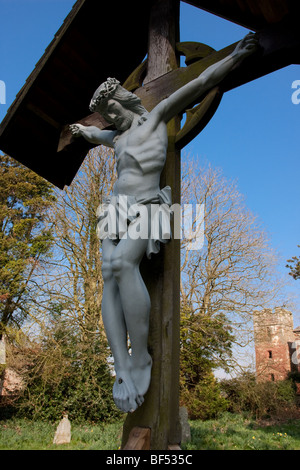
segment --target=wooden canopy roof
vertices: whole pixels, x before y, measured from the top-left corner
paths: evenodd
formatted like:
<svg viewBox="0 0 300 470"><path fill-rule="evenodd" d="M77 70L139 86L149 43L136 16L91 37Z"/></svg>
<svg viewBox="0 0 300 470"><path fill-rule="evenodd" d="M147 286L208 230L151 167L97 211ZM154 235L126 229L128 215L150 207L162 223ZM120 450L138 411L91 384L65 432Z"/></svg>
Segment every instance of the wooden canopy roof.
<svg viewBox="0 0 300 470"><path fill-rule="evenodd" d="M89 147L79 140L71 155L57 151L58 142L63 126L76 121L89 114L89 102L95 90L108 76L117 77L120 81L125 80L132 71L144 58L147 52L148 25L150 6L150 2L143 2L143 13L137 20L136 11L140 2L136 0L128 0L120 2L109 1L88 0L78 0L20 91L0 126L0 149L61 188L71 183L82 161L82 154L88 151Z"/></svg>
<svg viewBox="0 0 300 470"><path fill-rule="evenodd" d="M245 27L246 28L253 31L258 31L265 28L269 25L278 23L298 9L299 10L298 2L293 0L189 0L185 0L186 2L216 15Z"/></svg>
<svg viewBox="0 0 300 470"><path fill-rule="evenodd" d="M71 183L91 145L79 138L73 148L56 151L62 129L68 124L76 122L89 114L88 104L94 91L108 76L117 77L122 83L141 62L147 53L148 37L148 26L152 0L142 1L142 12L140 0L129 0L122 2L102 2L95 0L78 0L17 96L0 126L0 149L36 172L60 188ZM256 31L295 15L294 6L296 2L289 0L193 0L188 3Z"/></svg>

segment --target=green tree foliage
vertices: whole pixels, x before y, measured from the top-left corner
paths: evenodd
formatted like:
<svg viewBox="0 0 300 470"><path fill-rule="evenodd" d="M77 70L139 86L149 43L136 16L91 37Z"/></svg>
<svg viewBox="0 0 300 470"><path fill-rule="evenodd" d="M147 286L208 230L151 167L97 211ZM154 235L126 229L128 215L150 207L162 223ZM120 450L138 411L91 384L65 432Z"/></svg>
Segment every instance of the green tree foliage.
<svg viewBox="0 0 300 470"><path fill-rule="evenodd" d="M226 367L227 358L231 356L231 349L233 338L230 329L226 324L224 315L220 314L213 317L203 313L196 313L190 309L186 308L182 308L181 315L181 368L180 377L181 399L182 404L188 408L190 419L212 419L227 408L227 403L221 395L219 386L213 374L213 370L221 366Z"/></svg>
<svg viewBox="0 0 300 470"><path fill-rule="evenodd" d="M290 264L287 264L286 267L290 269L289 275L291 275L295 280L300 279L300 258L295 256L290 259L286 261ZM298 248L300 248L300 245L298 245Z"/></svg>
<svg viewBox="0 0 300 470"><path fill-rule="evenodd" d="M0 185L1 189L0 198L0 336L10 325L19 327L28 313L28 304L34 295L32 291L34 287L33 278L38 268L49 254L52 240L51 229L45 225L44 220L46 212L54 200L52 185L8 156L0 156Z"/></svg>
<svg viewBox="0 0 300 470"><path fill-rule="evenodd" d="M222 396L220 387L213 374L211 371L208 370L203 373L199 382L195 386L190 389L184 388L181 393L181 401L183 405L187 407L190 419L198 419L205 420L217 418L220 414L228 409L228 401Z"/></svg>

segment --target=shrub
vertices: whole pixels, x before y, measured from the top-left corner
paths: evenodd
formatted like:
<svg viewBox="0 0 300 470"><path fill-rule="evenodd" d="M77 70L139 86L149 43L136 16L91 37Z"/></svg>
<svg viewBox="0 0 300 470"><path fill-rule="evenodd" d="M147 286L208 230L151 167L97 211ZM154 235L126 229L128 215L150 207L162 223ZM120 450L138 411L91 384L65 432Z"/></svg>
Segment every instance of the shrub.
<svg viewBox="0 0 300 470"><path fill-rule="evenodd" d="M19 396L15 394L0 405L0 415L6 415L10 404L10 414L35 420L45 420L56 421L60 419L65 411L73 422L81 423L86 421L91 422L106 422L120 417L120 413L113 401L112 394L113 379L110 367L107 361L107 347L101 334L93 333L84 338L80 337L77 331L64 322L56 319L53 329L46 332L42 341L29 348L15 347L8 357L10 364L13 358L16 368L16 357L22 355L22 359L19 363L27 365L18 370L25 385L19 392Z"/></svg>
<svg viewBox="0 0 300 470"><path fill-rule="evenodd" d="M65 411L73 422L81 423L86 421L91 422L106 422L118 418L120 414L113 401L112 394L113 379L107 362L102 359L97 347L90 345L90 349L86 347L82 348L79 343L75 352L63 350L63 355L59 360L48 355L46 361L42 353L35 358L35 363L29 372L27 379L27 385L22 396L18 402L18 416L27 417L33 419L38 419L54 421L60 418Z"/></svg>
<svg viewBox="0 0 300 470"><path fill-rule="evenodd" d="M275 415L285 410L295 407L295 393L292 381L290 379L274 382L256 382L254 374L249 373L245 373L239 377L234 378L230 380L223 380L221 383L221 388L224 393L229 404L229 411L234 413L249 412L259 418L268 415Z"/></svg>
<svg viewBox="0 0 300 470"><path fill-rule="evenodd" d="M227 410L228 406L227 400L221 396L220 388L216 380L211 372L204 375L199 383L189 388L186 387L182 388L181 395L181 405L186 407L188 410L189 418L194 420L197 419L205 420L209 419L213 419L226 410Z"/></svg>

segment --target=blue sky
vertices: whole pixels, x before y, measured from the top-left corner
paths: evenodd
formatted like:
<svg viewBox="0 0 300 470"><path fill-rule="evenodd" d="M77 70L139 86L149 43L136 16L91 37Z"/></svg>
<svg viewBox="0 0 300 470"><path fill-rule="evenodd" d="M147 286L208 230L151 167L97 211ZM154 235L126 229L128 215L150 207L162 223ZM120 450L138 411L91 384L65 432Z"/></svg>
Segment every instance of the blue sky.
<svg viewBox="0 0 300 470"><path fill-rule="evenodd" d="M285 277L289 278L285 264L286 259L300 253L297 247L300 242L300 225L299 210L300 192L299 175L300 171L299 146L299 129L300 105L292 104L292 83L296 80L300 80L300 65L283 69L226 93L215 115L206 128L183 150L188 154L195 155L217 167L221 167L227 178L237 180L239 190L245 197L247 206L258 216L270 238L272 246L277 249L282 258L281 269ZM6 104L0 104L0 122L4 117L8 108L75 2L74 0L0 0L0 79L6 83ZM181 11L181 41L197 41L205 43L216 49L220 49L242 38L248 31L243 28L192 7L182 2ZM291 281L290 291L299 297L300 281ZM295 323L300 324L300 309L294 311Z"/></svg>

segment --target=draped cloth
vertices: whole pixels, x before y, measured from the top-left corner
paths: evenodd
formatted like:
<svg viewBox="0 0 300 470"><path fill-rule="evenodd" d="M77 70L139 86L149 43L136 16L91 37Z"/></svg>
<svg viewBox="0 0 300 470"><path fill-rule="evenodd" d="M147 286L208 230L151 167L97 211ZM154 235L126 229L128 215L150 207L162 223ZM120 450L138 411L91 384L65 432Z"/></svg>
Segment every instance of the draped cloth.
<svg viewBox="0 0 300 470"><path fill-rule="evenodd" d="M171 228L172 206L171 188L167 186L150 198L139 199L134 196L121 195L106 197L97 210L97 226L96 230L98 238L102 240L109 238L117 243L124 238L130 237L130 233L138 234L138 226L142 216L141 214L150 211L150 223L146 231L140 233L140 238L147 238L148 242L146 252L147 257L151 259L151 255L160 252L160 243L167 243L172 238Z"/></svg>

